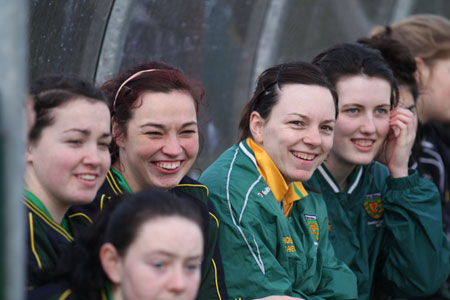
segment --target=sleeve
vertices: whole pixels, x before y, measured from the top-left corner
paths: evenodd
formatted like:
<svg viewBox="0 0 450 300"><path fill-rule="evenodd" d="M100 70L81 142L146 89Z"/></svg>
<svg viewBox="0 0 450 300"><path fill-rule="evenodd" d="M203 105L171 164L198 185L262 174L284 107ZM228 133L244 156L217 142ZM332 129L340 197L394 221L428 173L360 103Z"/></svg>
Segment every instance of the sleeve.
<svg viewBox="0 0 450 300"><path fill-rule="evenodd" d="M228 299L227 290L225 284L224 272L220 252L218 245L218 238L219 222L211 205L209 205L209 214L210 218L209 221L208 244L206 248L205 259L202 268L202 277L197 299L198 300L224 300Z"/></svg>
<svg viewBox="0 0 450 300"><path fill-rule="evenodd" d="M357 288L357 280L355 275L346 264L336 258L334 250L330 240L329 241L328 219L326 208L324 204L324 209L321 214L325 216L320 224L320 228L324 228L320 232L319 253L320 257L318 259L322 260L321 279L315 295L310 297L310 299L358 299ZM315 199L320 202L324 203L323 199Z"/></svg>
<svg viewBox="0 0 450 300"><path fill-rule="evenodd" d="M417 297L432 294L441 286L448 276L450 268L449 257L450 253L448 240L443 231L440 196L436 186L431 182L419 177L417 171L411 171L409 177L399 178L387 178L386 184L387 188L383 201L384 209L384 217L387 233L383 242L381 257L383 263L379 285L386 293L401 297Z"/></svg>

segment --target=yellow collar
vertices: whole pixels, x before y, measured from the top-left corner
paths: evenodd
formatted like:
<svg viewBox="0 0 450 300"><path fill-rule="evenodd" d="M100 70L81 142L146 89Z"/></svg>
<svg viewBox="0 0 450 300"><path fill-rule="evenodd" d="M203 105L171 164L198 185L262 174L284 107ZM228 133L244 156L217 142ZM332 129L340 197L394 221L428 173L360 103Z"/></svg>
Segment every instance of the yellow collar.
<svg viewBox="0 0 450 300"><path fill-rule="evenodd" d="M254 142L251 138L247 138L246 142L253 152L254 152L258 170L271 190L278 203L282 202L283 212L286 217L288 217L294 202L308 195L308 194L303 185L302 182L294 182L288 186L279 170L266 151Z"/></svg>

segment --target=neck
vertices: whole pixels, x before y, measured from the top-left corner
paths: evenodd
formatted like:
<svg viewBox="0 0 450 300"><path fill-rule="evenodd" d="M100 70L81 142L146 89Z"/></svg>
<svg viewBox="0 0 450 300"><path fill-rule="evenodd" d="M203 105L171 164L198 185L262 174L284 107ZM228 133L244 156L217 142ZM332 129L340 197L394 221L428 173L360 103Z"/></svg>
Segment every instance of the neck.
<svg viewBox="0 0 450 300"><path fill-rule="evenodd" d="M330 154L324 163L327 168L337 182L340 187L341 191L345 190L348 184L348 178L356 166L353 164L347 164L343 162L338 159L333 155L330 152Z"/></svg>
<svg viewBox="0 0 450 300"><path fill-rule="evenodd" d="M25 178L25 188L37 197L42 203L48 211L53 220L57 223L61 224L64 217L70 206L60 199L58 199L48 191L42 186L33 170L30 170L31 167L27 167Z"/></svg>
<svg viewBox="0 0 450 300"><path fill-rule="evenodd" d="M117 285L111 283L111 291L113 299L114 300L122 300L124 299L121 288Z"/></svg>
<svg viewBox="0 0 450 300"><path fill-rule="evenodd" d="M112 167L120 173L125 180L128 185L133 192L134 193L138 192L141 190L134 179L134 178L129 171L128 173L126 167L123 163L122 164L118 158L112 165Z"/></svg>

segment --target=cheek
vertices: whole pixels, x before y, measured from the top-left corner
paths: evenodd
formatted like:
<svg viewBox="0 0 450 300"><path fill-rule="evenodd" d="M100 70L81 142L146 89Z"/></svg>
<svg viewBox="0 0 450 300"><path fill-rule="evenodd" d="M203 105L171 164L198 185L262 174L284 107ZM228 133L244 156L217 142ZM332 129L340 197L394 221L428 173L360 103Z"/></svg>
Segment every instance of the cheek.
<svg viewBox="0 0 450 300"><path fill-rule="evenodd" d="M189 158L190 157L194 158L197 156L199 149L199 142L198 137L195 137L187 139L183 141L182 142L182 148L185 149L186 152Z"/></svg>
<svg viewBox="0 0 450 300"><path fill-rule="evenodd" d="M380 121L377 126L379 134L381 137L385 138L389 132L390 127L389 125L389 121L388 119L384 120L385 119L381 120Z"/></svg>
<svg viewBox="0 0 450 300"><path fill-rule="evenodd" d="M322 147L325 153L330 151L333 146L333 135L331 136L327 136L322 139Z"/></svg>

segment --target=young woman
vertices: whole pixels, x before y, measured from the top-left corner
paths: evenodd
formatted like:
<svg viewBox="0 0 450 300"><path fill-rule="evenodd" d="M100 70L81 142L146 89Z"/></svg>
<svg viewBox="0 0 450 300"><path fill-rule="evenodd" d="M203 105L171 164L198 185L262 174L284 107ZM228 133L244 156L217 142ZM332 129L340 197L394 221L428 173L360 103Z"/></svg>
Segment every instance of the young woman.
<svg viewBox="0 0 450 300"><path fill-rule="evenodd" d="M87 228L74 243L70 251L63 256L55 270L47 274L42 274L42 281L53 282L28 292L28 299L107 300L139 300L174 299L191 300L195 299L200 282L204 237L203 230L203 219L200 206L187 204L185 200L165 191L150 189L112 201L91 227Z"/></svg>
<svg viewBox="0 0 450 300"><path fill-rule="evenodd" d="M397 87L391 70L377 51L355 43L347 43L334 46L318 55L312 62L322 69L336 88L339 98L339 116L336 122L333 146L328 157L314 174L308 185L321 190L328 208L330 237L338 258L342 259L355 273L358 278L358 299L369 299L379 293L395 297L419 296L434 292L447 277L449 269L449 247L447 239L443 233L438 191L432 182L419 177L417 171L408 171L408 161L416 130L414 115L409 109L397 107ZM383 146L386 166L373 161Z"/></svg>
<svg viewBox="0 0 450 300"><path fill-rule="evenodd" d="M135 193L150 187L169 190L193 202L203 205L205 225L209 227L209 234L205 244L205 253L202 272L202 279L198 299L227 299L219 250L216 246L219 223L208 205L208 189L186 175L196 159L199 148L199 140L197 114L203 95L203 88L197 83L191 81L177 69L159 62L152 62L125 72L104 84L103 88L111 101L113 139L111 148L112 166L107 175L107 179L100 189L95 201L86 210L91 215L103 209L114 195L125 193Z"/></svg>
<svg viewBox="0 0 450 300"><path fill-rule="evenodd" d="M450 121L450 75L449 71L450 65L450 21L442 16L424 14L411 16L391 26L379 27L373 30L372 35L381 36L388 36L400 42L409 48L417 63L416 79L419 85L419 97L417 103L417 112L419 120L422 126L419 127L419 136L421 147L414 151L417 158L411 165L418 170L422 177L432 180L440 190L445 225L447 232L450 232L450 133L448 125Z"/></svg>
<svg viewBox="0 0 450 300"><path fill-rule="evenodd" d="M57 75L36 80L31 86L31 95L34 103L35 119L29 133L29 139L26 156L24 203L27 207L28 251L28 270L30 285L34 280L34 272L40 269L54 266L62 247L72 242L79 226L89 224L89 217L74 210L70 206L90 203L94 198L105 177L110 164L110 158L108 148L111 140L110 127L110 114L104 94L90 84L74 77Z"/></svg>
<svg viewBox="0 0 450 300"><path fill-rule="evenodd" d="M356 299L356 284L354 274L342 263L335 258L333 249L328 239L328 224L325 204L319 195L305 189L301 182L308 180L314 171L326 157L332 145L336 114L337 97L334 90L318 68L308 63L297 62L283 64L269 68L260 75L254 95L245 108L240 122L241 136L240 143L225 151L199 178L210 189L210 199L221 222L219 238L219 244L224 263L227 287L231 299L263 297L271 295L285 295L285 299Z"/></svg>

